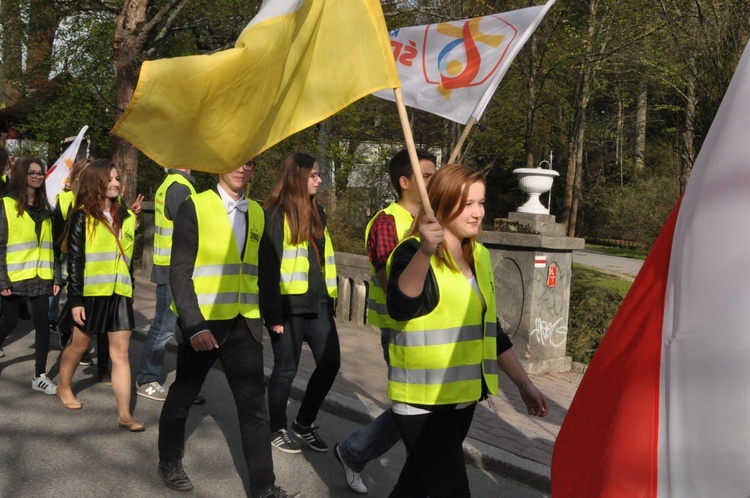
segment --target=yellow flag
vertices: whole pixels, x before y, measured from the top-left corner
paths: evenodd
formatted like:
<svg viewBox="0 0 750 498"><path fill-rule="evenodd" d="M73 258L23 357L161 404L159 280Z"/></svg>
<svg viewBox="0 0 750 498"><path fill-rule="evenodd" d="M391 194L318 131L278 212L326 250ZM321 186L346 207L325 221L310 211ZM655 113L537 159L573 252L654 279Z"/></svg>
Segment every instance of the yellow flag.
<svg viewBox="0 0 750 498"><path fill-rule="evenodd" d="M163 167L177 167L216 173L228 172L287 137L332 115L357 100L378 90L400 86L380 3L376 0L265 0L259 12L240 36L234 48L210 55L191 56L144 62L133 98L111 132L131 143Z"/></svg>

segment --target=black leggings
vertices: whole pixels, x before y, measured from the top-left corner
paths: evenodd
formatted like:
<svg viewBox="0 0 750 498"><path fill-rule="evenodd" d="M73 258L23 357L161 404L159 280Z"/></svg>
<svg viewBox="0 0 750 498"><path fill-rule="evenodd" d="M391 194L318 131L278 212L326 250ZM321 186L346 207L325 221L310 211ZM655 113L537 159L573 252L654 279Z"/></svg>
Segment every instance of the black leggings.
<svg viewBox="0 0 750 498"><path fill-rule="evenodd" d="M33 324L35 329L35 375L37 376L46 373L46 365L50 342L50 334L48 313L49 311L49 295L41 295L28 298L31 304L32 311L31 315ZM3 314L0 320L0 348L7 337L16 327L19 317L19 308L25 297L14 295L6 297L2 295L2 306Z"/></svg>

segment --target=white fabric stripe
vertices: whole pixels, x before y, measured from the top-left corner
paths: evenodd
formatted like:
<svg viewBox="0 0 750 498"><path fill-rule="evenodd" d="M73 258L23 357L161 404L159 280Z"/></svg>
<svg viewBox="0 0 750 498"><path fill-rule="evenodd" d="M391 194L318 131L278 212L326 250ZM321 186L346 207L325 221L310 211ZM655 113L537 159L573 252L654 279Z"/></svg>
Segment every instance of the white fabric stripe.
<svg viewBox="0 0 750 498"><path fill-rule="evenodd" d="M258 267L259 266L248 263L244 263L243 261L242 266L242 273L246 275L257 276L258 274Z"/></svg>
<svg viewBox="0 0 750 498"><path fill-rule="evenodd" d="M256 16L252 19L246 27L245 30L254 25L272 18L292 13L298 10L304 2L304 0L264 0L260 10Z"/></svg>
<svg viewBox="0 0 750 498"><path fill-rule="evenodd" d="M155 233L161 235L161 236L170 237L173 235L173 228L159 227L157 226L155 229Z"/></svg>
<svg viewBox="0 0 750 498"><path fill-rule="evenodd" d="M281 282L286 284L290 283L294 281L307 281L307 274L303 272L296 272L292 275L286 274L281 273Z"/></svg>
<svg viewBox="0 0 750 498"><path fill-rule="evenodd" d="M421 370L396 368L392 364L389 368L389 377L394 381L415 385L426 384L430 385L441 384L445 384L460 381L479 379L482 377L481 366L477 365L465 365L442 369Z"/></svg>
<svg viewBox="0 0 750 498"><path fill-rule="evenodd" d="M37 260L32 260L21 263L7 264L7 270L8 272L28 270L29 269L33 269L37 267Z"/></svg>
<svg viewBox="0 0 750 498"><path fill-rule="evenodd" d="M228 275L235 275L240 272L241 264L227 264L225 265L219 264L217 265L204 265L195 267L193 273L193 277L208 277Z"/></svg>
<svg viewBox="0 0 750 498"><path fill-rule="evenodd" d="M36 241L32 241L28 242L11 244L8 244L6 250L8 253L27 250L36 248L38 245Z"/></svg>
<svg viewBox="0 0 750 498"><path fill-rule="evenodd" d="M302 247L298 247L296 250L292 249L284 249L282 255L282 259L295 259L299 254L299 257L308 258L308 250Z"/></svg>
<svg viewBox="0 0 750 498"><path fill-rule="evenodd" d="M154 255L167 256L171 256L171 247L167 248L154 247L153 251Z"/></svg>
<svg viewBox="0 0 750 498"><path fill-rule="evenodd" d="M86 253L85 257L87 262L95 262L114 261L117 257L118 252L103 252L99 253Z"/></svg>
<svg viewBox="0 0 750 498"><path fill-rule="evenodd" d="M747 136L750 124L750 52L747 47L696 161L679 213L673 241L665 302L661 369L658 492L665 497L747 496L750 489L750 432L747 427L750 416L750 371L748 367L750 308L746 264L750 242L750 196L747 191L750 184L750 141Z"/></svg>
<svg viewBox="0 0 750 498"><path fill-rule="evenodd" d="M443 345L453 343L476 341L481 341L483 338L483 328L480 324L475 326L470 326L449 328L436 330L401 332L394 334L392 341L394 345L408 347L425 345L428 346Z"/></svg>

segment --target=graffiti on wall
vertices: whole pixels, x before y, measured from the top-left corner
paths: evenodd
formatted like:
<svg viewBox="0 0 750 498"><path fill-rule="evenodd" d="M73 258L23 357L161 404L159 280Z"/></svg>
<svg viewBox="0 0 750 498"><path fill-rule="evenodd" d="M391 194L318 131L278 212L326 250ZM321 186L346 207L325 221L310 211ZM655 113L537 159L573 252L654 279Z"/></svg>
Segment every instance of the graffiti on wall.
<svg viewBox="0 0 750 498"><path fill-rule="evenodd" d="M542 320L539 316L535 320L535 327L530 334L530 338L535 338L542 346L564 347L565 345L567 334L567 326L559 326L563 319L562 317L553 322Z"/></svg>

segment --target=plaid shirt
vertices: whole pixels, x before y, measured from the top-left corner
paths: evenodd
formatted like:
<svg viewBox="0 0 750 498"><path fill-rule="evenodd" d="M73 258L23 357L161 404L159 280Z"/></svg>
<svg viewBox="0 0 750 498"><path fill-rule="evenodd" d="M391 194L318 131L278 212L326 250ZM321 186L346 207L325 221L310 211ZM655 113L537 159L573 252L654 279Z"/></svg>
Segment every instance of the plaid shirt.
<svg viewBox="0 0 750 498"><path fill-rule="evenodd" d="M367 241L367 255L376 272L385 268L388 258L399 242L397 234L395 221L394 217L385 213L381 213L372 224Z"/></svg>

